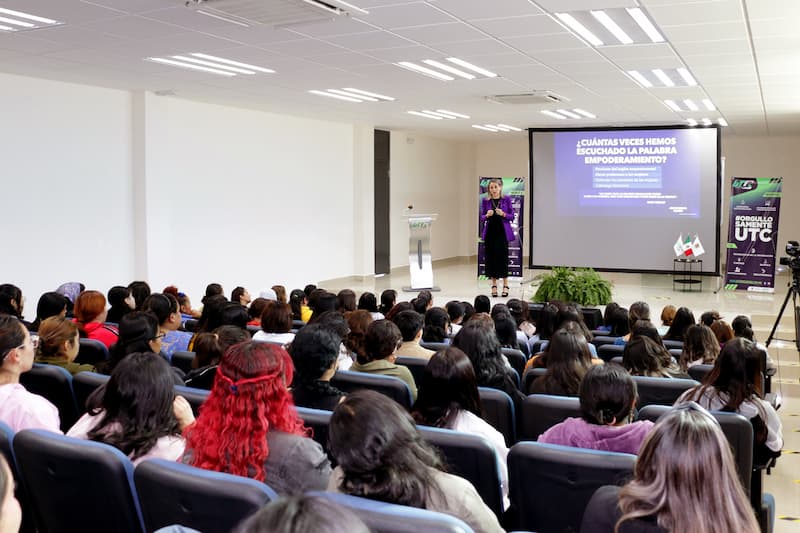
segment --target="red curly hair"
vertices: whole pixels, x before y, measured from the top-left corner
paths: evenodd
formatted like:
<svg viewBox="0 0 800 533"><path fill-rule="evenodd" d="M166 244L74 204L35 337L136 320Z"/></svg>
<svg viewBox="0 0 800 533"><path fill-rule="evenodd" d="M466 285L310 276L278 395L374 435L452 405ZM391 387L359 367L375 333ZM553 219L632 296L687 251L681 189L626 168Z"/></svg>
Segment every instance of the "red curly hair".
<svg viewBox="0 0 800 533"><path fill-rule="evenodd" d="M267 434L270 429L301 435L308 434L296 410L286 383L292 383L294 368L289 354L279 345L247 341L231 346L225 353L218 368L214 384L196 422L185 431L187 451L194 466L266 481L265 461L269 454Z"/></svg>

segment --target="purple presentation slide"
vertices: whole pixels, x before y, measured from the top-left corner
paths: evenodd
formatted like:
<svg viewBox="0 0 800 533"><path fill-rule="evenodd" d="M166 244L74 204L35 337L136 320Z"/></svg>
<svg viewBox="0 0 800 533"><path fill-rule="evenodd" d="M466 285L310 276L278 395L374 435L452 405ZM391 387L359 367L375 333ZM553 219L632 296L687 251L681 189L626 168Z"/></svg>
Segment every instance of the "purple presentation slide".
<svg viewBox="0 0 800 533"><path fill-rule="evenodd" d="M664 129L660 130L589 131L554 132L554 150L558 211L562 216L613 216L700 217L700 187L701 155L689 137L689 129Z"/></svg>

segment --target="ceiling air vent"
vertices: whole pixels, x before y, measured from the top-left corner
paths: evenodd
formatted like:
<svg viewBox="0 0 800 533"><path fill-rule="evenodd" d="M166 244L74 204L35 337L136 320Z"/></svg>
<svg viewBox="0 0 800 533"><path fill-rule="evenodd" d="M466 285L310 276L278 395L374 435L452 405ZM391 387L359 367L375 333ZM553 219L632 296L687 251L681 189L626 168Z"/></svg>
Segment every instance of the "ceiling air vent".
<svg viewBox="0 0 800 533"><path fill-rule="evenodd" d="M331 21L343 16L350 16L345 5L360 12L364 11L349 4L342 4L337 0L186 0L185 5L194 9L203 14L242 25L259 24L278 27L317 23Z"/></svg>
<svg viewBox="0 0 800 533"><path fill-rule="evenodd" d="M493 102L503 104L528 105L537 105L559 103L569 99L547 90L530 92L515 94L499 95L487 96L486 99Z"/></svg>

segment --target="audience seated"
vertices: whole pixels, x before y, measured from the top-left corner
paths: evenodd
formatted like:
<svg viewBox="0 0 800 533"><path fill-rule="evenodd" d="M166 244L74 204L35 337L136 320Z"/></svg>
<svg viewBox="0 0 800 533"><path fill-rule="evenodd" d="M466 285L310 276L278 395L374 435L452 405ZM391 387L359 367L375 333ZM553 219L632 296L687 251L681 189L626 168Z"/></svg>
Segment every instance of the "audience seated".
<svg viewBox="0 0 800 533"><path fill-rule="evenodd" d="M632 337L631 332L637 321L645 321L650 322L650 307L646 302L638 301L633 303L627 311L628 319L628 328L629 332L616 340L614 344L623 345Z"/></svg>
<svg viewBox="0 0 800 533"><path fill-rule="evenodd" d="M0 315L7 315L15 317L29 329L31 328L31 324L23 320L24 300L21 289L15 285L6 283L0 285Z"/></svg>
<svg viewBox="0 0 800 533"><path fill-rule="evenodd" d="M356 297L355 292L349 289L343 289L336 294L336 310L343 314L357 310L356 309Z"/></svg>
<svg viewBox="0 0 800 533"><path fill-rule="evenodd" d="M661 326L658 327L659 334L663 336L667 332L673 321L677 310L675 306L671 304L663 306L660 317L661 319Z"/></svg>
<svg viewBox="0 0 800 533"><path fill-rule="evenodd" d="M144 281L133 281L128 285L134 300L135 306L135 310L142 311L144 302L151 293L151 289L148 283Z"/></svg>
<svg viewBox="0 0 800 533"><path fill-rule="evenodd" d="M87 290L80 293L75 302L74 309L75 321L81 332L81 337L88 338L100 341L109 348L118 342L119 333L116 327L105 324L107 313L105 308L106 304L106 300L102 293L92 290Z"/></svg>
<svg viewBox="0 0 800 533"><path fill-rule="evenodd" d="M507 306L510 313L515 321L518 330L522 332L528 340L536 334L536 327L530 322L529 309L528 303L524 300L512 298L507 301Z"/></svg>
<svg viewBox="0 0 800 533"><path fill-rule="evenodd" d="M628 309L617 305L609 314L607 321L608 333L609 336L618 337L614 344L622 344L629 339L631 326Z"/></svg>
<svg viewBox="0 0 800 533"><path fill-rule="evenodd" d="M738 315L733 320L731 324L735 337L742 337L755 343L757 347L765 353L766 353L766 366L765 373L770 376L775 374L777 370L777 366L772 359L766 346L757 341L754 334L752 324L749 318L744 315Z"/></svg>
<svg viewBox="0 0 800 533"><path fill-rule="evenodd" d="M465 324L453 340L452 345L465 353L472 363L476 376L478 386L494 388L506 392L513 400L517 409L526 396L518 389L516 373L509 365L502 353L500 344L490 318L487 323L473 318Z"/></svg>
<svg viewBox="0 0 800 533"><path fill-rule="evenodd" d="M329 427L330 452L338 464L331 476L327 490L446 513L463 520L476 532L503 532L496 516L483 502L472 484L462 478L443 472L441 459L434 449L423 440L412 419L398 404L382 394L365 389L348 395L334 410Z"/></svg>
<svg viewBox="0 0 800 533"><path fill-rule="evenodd" d="M299 289L295 289L291 291L289 299L289 304L292 310L292 314L293 320L297 320L306 322L310 319L312 311L308 306L308 301L305 293Z"/></svg>
<svg viewBox="0 0 800 533"><path fill-rule="evenodd" d="M302 407L327 410L332 411L344 396L343 392L331 385L330 381L337 369L340 340L333 332L318 324L312 324L302 328L297 334L294 341L289 349L295 368L295 374L291 390L295 405ZM367 311L366 316L370 317Z"/></svg>
<svg viewBox="0 0 800 533"><path fill-rule="evenodd" d="M684 335L689 326L695 324L695 319L692 311L685 307L679 307L676 312L672 322L667 332L663 337L666 340L684 341Z"/></svg>
<svg viewBox="0 0 800 533"><path fill-rule="evenodd" d="M54 292L47 292L41 295L37 304L37 309L36 318L32 324L30 330L38 332L39 327L42 321L50 317L58 316L65 317L67 313L67 299L61 294Z"/></svg>
<svg viewBox="0 0 800 533"><path fill-rule="evenodd" d="M107 297L110 307L107 313L106 320L112 323L118 324L123 316L135 309L136 303L131 291L128 287L118 286L114 286L107 292Z"/></svg>
<svg viewBox="0 0 800 533"><path fill-rule="evenodd" d="M461 328L461 325L465 316L465 309L463 303L455 300L446 303L446 308L450 321L451 328L450 335L451 338L455 336Z"/></svg>
<svg viewBox="0 0 800 533"><path fill-rule="evenodd" d="M309 298L309 305L313 311L307 323L315 323L323 313L330 311L336 311L337 298L335 294L328 292L323 289L315 289Z"/></svg>
<svg viewBox="0 0 800 533"><path fill-rule="evenodd" d="M64 296L67 300L67 317L73 317L74 304L79 294L86 289L85 288L84 284L79 282L66 282L58 286L55 291L56 292Z"/></svg>
<svg viewBox="0 0 800 533"><path fill-rule="evenodd" d="M734 337L734 333L733 328L725 321L720 319L713 322L710 328L714 334L721 348L730 340Z"/></svg>
<svg viewBox="0 0 800 533"><path fill-rule="evenodd" d="M638 421L632 422L634 406L637 400L636 384L624 369L614 364L593 366L581 380L579 393L582 418L570 418L550 428L538 438L539 442L623 453L637 454L643 441L652 428L653 423L649 421Z"/></svg>
<svg viewBox="0 0 800 533"><path fill-rule="evenodd" d="M218 283L209 283L206 287L205 294L203 298L200 300L204 307L212 297L221 296L224 298L224 291L222 286Z"/></svg>
<svg viewBox="0 0 800 533"><path fill-rule="evenodd" d="M350 352L350 357L354 360L360 356L366 358L365 339L367 330L369 326L374 320L371 313L365 310L357 310L346 314L345 317L349 331L344 339L344 343Z"/></svg>
<svg viewBox="0 0 800 533"><path fill-rule="evenodd" d="M278 345L248 341L230 347L222 358L212 390L201 411L197 421L185 430L186 446L183 462L198 467L253 478L266 483L280 495L291 495L313 490L322 490L327 486L330 470L329 462L320 445L306 436L308 432L297 414L287 386L293 379L293 366L289 354Z"/></svg>
<svg viewBox="0 0 800 533"><path fill-rule="evenodd" d="M716 420L702 408L691 402L675 408L661 417L643 444L634 471L634 478L623 487L607 486L598 489L589 503L583 517L581 531L586 533L639 532L690 532L707 533L718 532L756 533L760 531L747 497L742 489L728 443Z"/></svg>
<svg viewBox="0 0 800 533"><path fill-rule="evenodd" d="M364 310L369 312L373 320L377 320L385 318L383 314L378 311L377 300L375 294L371 292L363 292L359 298L357 308L359 310Z"/></svg>
<svg viewBox="0 0 800 533"><path fill-rule="evenodd" d="M685 392L676 403L694 401L708 409L739 413L751 421L754 429L754 465L766 465L771 459L780 455L783 444L782 424L773 406L761 398L760 389L762 369L761 365L762 355L754 343L742 338L735 338L727 343L718 356L713 368L702 384Z"/></svg>
<svg viewBox="0 0 800 533"><path fill-rule="evenodd" d="M179 304L179 307L183 323L184 323L188 320L195 319L199 319L202 314L198 311L192 309L191 299L188 295L178 290L177 286L171 285L164 288L163 294L171 294L175 297Z"/></svg>
<svg viewBox="0 0 800 533"><path fill-rule="evenodd" d="M577 328L568 329L563 327L554 334L543 355L547 370L546 374L535 379L527 392L531 394L544 394L564 396L578 396L581 380L592 365L591 355L585 338Z"/></svg>
<svg viewBox="0 0 800 533"><path fill-rule="evenodd" d="M491 309L491 302L488 296L484 295L477 295L474 300L474 313L490 313Z"/></svg>
<svg viewBox="0 0 800 533"><path fill-rule="evenodd" d="M230 302L246 307L250 304L252 299L250 294L248 290L242 286L238 286L233 289L231 295Z"/></svg>
<svg viewBox="0 0 800 533"><path fill-rule="evenodd" d="M365 341L365 356L356 360L351 367L351 370L361 372L391 376L399 378L406 383L411 391L413 401L417 396L417 387L413 377L407 367L394 364L401 342L401 333L397 326L391 321L385 319L372 322L367 330ZM417 312L409 311L413 313L418 316Z"/></svg>
<svg viewBox="0 0 800 533"><path fill-rule="evenodd" d="M428 359L433 355L434 351L421 347L419 343L422 338L423 332L424 319L423 315L414 310L406 310L398 313L392 318L393 323L398 327L402 337L402 343L397 352L398 355Z"/></svg>
<svg viewBox="0 0 800 533"><path fill-rule="evenodd" d="M192 363L193 369L184 377L185 386L207 390L211 390L221 358L227 349L234 344L250 340L250 336L247 331L235 326L221 326L211 333L202 333L198 335L195 344L195 357Z"/></svg>
<svg viewBox="0 0 800 533"><path fill-rule="evenodd" d="M183 456L185 444L181 432L194 421L191 406L184 398L175 394L172 374L166 361L154 353L133 353L124 358L115 368L107 384L94 392L87 402L88 410L66 434L71 437L101 442L114 446L125 454L136 464L148 458L159 458L175 461Z"/></svg>
<svg viewBox="0 0 800 533"><path fill-rule="evenodd" d="M82 371L95 371L94 366L86 364L82 365L74 362L78 354L80 346L78 327L73 321L61 316L53 316L42 321L38 329L38 341L35 362L59 366L65 369L73 375Z"/></svg>
<svg viewBox="0 0 800 533"><path fill-rule="evenodd" d="M387 289L382 292L380 298L380 306L378 310L385 318L389 311L393 308L396 303L397 292L393 289Z"/></svg>
<svg viewBox="0 0 800 533"><path fill-rule="evenodd" d="M275 292L276 297L276 301L283 304L287 304L288 302L287 293L286 288L282 285L274 285L270 288Z"/></svg>
<svg viewBox="0 0 800 533"><path fill-rule="evenodd" d="M638 336L626 344L623 353L623 367L632 375L637 376L660 377L668 378L673 377L663 366L665 358L670 357L669 352L661 345L646 336Z"/></svg>
<svg viewBox="0 0 800 533"><path fill-rule="evenodd" d="M287 304L283 304L276 301L271 301L267 303L261 316L261 331L256 332L253 336L253 340L263 342L277 343L285 346L289 344L293 341L295 334L291 332L292 326L292 314L291 307Z"/></svg>
<svg viewBox="0 0 800 533"><path fill-rule="evenodd" d="M338 370L350 370L355 359L355 356L346 345L345 342L350 330L347 322L344 316L335 310L331 310L320 314L314 324L320 325L335 335L340 340L338 362Z"/></svg>
<svg viewBox="0 0 800 533"><path fill-rule="evenodd" d="M18 533L22 522L22 512L19 501L15 498L15 481L6 459L0 453L0 532L5 533Z"/></svg>
<svg viewBox="0 0 800 533"><path fill-rule="evenodd" d="M432 307L425 312L424 319L424 326L422 332L422 336L421 340L425 342L446 343L450 343L451 332L449 315L446 310L439 307ZM401 351L400 355L407 355Z"/></svg>
<svg viewBox="0 0 800 533"><path fill-rule="evenodd" d="M247 323L248 326L261 326L261 316L266 306L269 302L267 299L259 297L252 301L248 309L248 315L250 320ZM294 310L293 312L293 318L294 316Z"/></svg>
<svg viewBox="0 0 800 533"><path fill-rule="evenodd" d="M247 308L238 303L228 302L223 306L220 317L221 325L232 325L245 330L250 319Z"/></svg>
<svg viewBox="0 0 800 533"><path fill-rule="evenodd" d="M0 420L9 426L15 432L25 429L38 428L61 433L58 409L50 402L41 396L29 393L19 382L21 374L32 369L34 358L34 347L28 330L14 315L0 314Z"/></svg>
<svg viewBox="0 0 800 533"><path fill-rule="evenodd" d="M508 474L506 464L508 452L504 436L482 418L482 412L474 369L468 357L458 348L450 347L436 353L427 364L419 388L418 397L410 412L417 424L449 429L462 432L475 434L485 437L495 449L501 462L501 475L504 497L508 497Z"/></svg>
<svg viewBox="0 0 800 533"><path fill-rule="evenodd" d="M701 314L699 323L710 327L713 322L722 318L717 310L712 310L710 311L706 311Z"/></svg>
<svg viewBox="0 0 800 533"><path fill-rule="evenodd" d="M263 507L257 512L239 524L233 533L370 533L370 529L365 525L361 519L348 509L318 496L305 495L283 498L271 502Z"/></svg>
<svg viewBox="0 0 800 533"><path fill-rule="evenodd" d="M177 351L186 351L193 334L177 330L181 327L182 320L177 299L172 294L167 294L153 293L144 301L143 310L151 312L159 320L160 332L163 336L161 340L161 352L170 360L173 353Z"/></svg>
<svg viewBox="0 0 800 533"><path fill-rule="evenodd" d="M118 363L128 355L132 353L142 352L161 353L161 341L163 336L159 331L158 319L151 312L135 311L123 316L119 326L119 340L110 352L110 358L104 369L99 367L100 371L110 375Z"/></svg>
<svg viewBox="0 0 800 533"><path fill-rule="evenodd" d="M188 347L189 351L194 350L194 343L198 334L205 332L210 332L223 325L222 316L222 312L229 302L223 295L219 294L214 295L203 297L203 306L202 311L192 338L189 343Z"/></svg>
<svg viewBox="0 0 800 533"><path fill-rule="evenodd" d="M428 309L433 308L433 297L431 291L427 290L421 290L416 297L411 302L414 309L419 314L424 316Z"/></svg>
<svg viewBox="0 0 800 533"><path fill-rule="evenodd" d="M720 346L713 332L709 327L702 324L689 326L684 335L684 339L682 351L679 362L680 367L682 371L686 372L688 368L700 364L713 364L717 357L720 351Z"/></svg>

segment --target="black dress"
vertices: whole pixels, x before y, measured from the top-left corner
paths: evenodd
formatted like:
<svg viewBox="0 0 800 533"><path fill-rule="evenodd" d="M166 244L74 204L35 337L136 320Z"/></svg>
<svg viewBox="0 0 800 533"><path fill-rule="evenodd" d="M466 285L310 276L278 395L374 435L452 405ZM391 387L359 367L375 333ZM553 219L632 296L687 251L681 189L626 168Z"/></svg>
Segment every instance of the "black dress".
<svg viewBox="0 0 800 533"><path fill-rule="evenodd" d="M508 244L503 223L503 217L494 214L488 218L485 241L485 273L488 278L504 278L508 277ZM499 205L499 201L492 200L493 209L497 209Z"/></svg>

